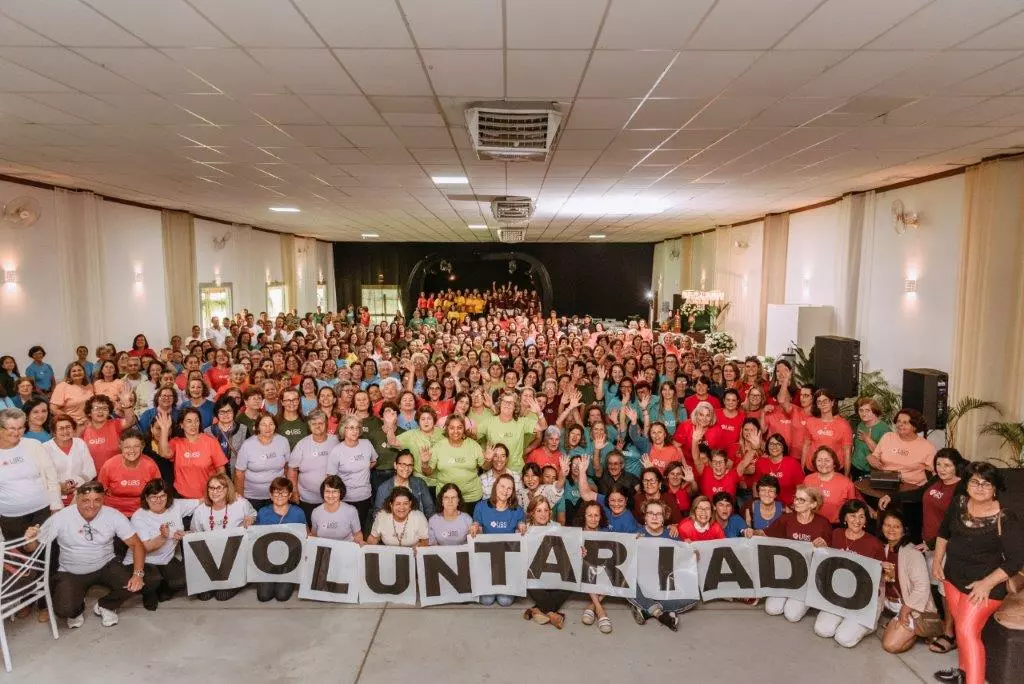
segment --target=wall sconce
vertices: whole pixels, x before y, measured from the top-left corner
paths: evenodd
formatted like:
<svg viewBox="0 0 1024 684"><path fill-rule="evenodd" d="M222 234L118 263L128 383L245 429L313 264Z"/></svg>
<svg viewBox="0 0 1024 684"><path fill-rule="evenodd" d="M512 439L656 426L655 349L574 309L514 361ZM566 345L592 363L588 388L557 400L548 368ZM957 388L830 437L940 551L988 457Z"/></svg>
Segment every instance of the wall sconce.
<svg viewBox="0 0 1024 684"><path fill-rule="evenodd" d="M265 274L265 282L268 287L271 283L271 274L269 269L266 269Z"/></svg>
<svg viewBox="0 0 1024 684"><path fill-rule="evenodd" d="M3 280L4 284L11 287L15 287L19 281L19 272L13 267L3 267Z"/></svg>
<svg viewBox="0 0 1024 684"><path fill-rule="evenodd" d="M134 282L136 286L142 286L144 283L143 273L142 272L141 267L136 267L134 274Z"/></svg>
<svg viewBox="0 0 1024 684"><path fill-rule="evenodd" d="M915 278L907 278L904 283L904 292L909 295L914 296L918 291L918 280Z"/></svg>
<svg viewBox="0 0 1024 684"><path fill-rule="evenodd" d="M222 285L222 279L220 274L216 273L214 277L214 282L217 287L221 287Z"/></svg>
<svg viewBox="0 0 1024 684"><path fill-rule="evenodd" d="M326 283L325 278L324 280L323 270L319 268L318 275L317 285L322 285Z"/></svg>

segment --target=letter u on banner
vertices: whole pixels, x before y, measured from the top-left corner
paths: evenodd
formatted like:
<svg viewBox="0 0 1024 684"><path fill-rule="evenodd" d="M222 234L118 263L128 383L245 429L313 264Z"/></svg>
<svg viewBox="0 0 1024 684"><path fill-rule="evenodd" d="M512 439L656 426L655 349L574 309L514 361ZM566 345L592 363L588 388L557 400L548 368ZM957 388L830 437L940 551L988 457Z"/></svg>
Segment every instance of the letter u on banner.
<svg viewBox="0 0 1024 684"><path fill-rule="evenodd" d="M425 606L472 601L477 596L473 591L470 560L472 553L470 544L454 546L418 547L416 553L417 579L421 606Z"/></svg>
<svg viewBox="0 0 1024 684"><path fill-rule="evenodd" d="M357 603L359 590L362 580L362 555L359 545L355 543L321 538L312 537L305 540L302 564L302 572L298 595L302 599L343 603Z"/></svg>
<svg viewBox="0 0 1024 684"><path fill-rule="evenodd" d="M305 524L282 524L277 525L253 526L246 530L251 542L247 573L247 581L252 582L274 582L299 584L301 580L303 543L307 535Z"/></svg>
<svg viewBox="0 0 1024 684"><path fill-rule="evenodd" d="M416 584L413 575L415 571L414 554L411 548L385 546L364 546L362 550L363 556L363 579L359 594L360 602L387 602L410 605L416 605Z"/></svg>
<svg viewBox="0 0 1024 684"><path fill-rule="evenodd" d="M184 538L182 545L188 595L214 590L241 588L247 583L246 568L249 556L250 540L243 528L191 533Z"/></svg>
<svg viewBox="0 0 1024 684"><path fill-rule="evenodd" d="M517 534L481 534L472 539L470 545L472 549L471 565L472 585L476 595L497 595L526 596L527 555L525 538Z"/></svg>
<svg viewBox="0 0 1024 684"><path fill-rule="evenodd" d="M697 561L695 553L689 544L662 538L639 538L637 542L638 572L637 582L639 590L645 597L659 601L688 599L699 600Z"/></svg>
<svg viewBox="0 0 1024 684"><path fill-rule="evenodd" d="M526 539L529 561L526 582L527 589L561 589L573 591L579 591L582 562L580 550L582 545L582 530L578 528L535 528L527 531Z"/></svg>
<svg viewBox="0 0 1024 684"><path fill-rule="evenodd" d="M879 587L881 576L881 562L855 553L829 549L816 548L812 556L810 571L810 580L807 585L806 605L852 620L872 630L877 622L879 610Z"/></svg>
<svg viewBox="0 0 1024 684"><path fill-rule="evenodd" d="M635 535L616 533L594 532L583 532L583 547L585 554L582 559L582 566L580 592L595 593L607 596L630 598L635 597L637 582L637 539Z"/></svg>

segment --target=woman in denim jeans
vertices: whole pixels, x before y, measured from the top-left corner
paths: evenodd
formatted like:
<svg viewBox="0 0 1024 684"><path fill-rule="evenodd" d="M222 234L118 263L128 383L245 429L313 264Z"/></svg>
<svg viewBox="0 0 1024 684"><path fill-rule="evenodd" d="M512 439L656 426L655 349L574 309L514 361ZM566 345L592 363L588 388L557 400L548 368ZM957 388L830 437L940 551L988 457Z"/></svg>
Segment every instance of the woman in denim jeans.
<svg viewBox="0 0 1024 684"><path fill-rule="evenodd" d="M631 606L635 621L640 625L644 625L649 618L653 617L673 631L678 631L678 615L695 607L699 601L693 599L657 600L647 598L638 587L636 597L627 599ZM645 503L643 509L644 518L640 536L648 537L671 538L669 531L665 526L666 506L659 501L653 500Z"/></svg>

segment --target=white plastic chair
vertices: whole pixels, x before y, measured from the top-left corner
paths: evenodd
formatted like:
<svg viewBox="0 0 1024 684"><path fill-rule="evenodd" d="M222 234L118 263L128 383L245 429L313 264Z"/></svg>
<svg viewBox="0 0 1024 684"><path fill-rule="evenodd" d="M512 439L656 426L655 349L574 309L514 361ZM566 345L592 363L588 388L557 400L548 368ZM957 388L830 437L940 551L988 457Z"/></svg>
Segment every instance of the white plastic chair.
<svg viewBox="0 0 1024 684"><path fill-rule="evenodd" d="M24 607L33 606L41 598L45 598L50 624L54 639L58 638L57 624L53 611L49 582L50 568L50 555L47 551L47 544L39 543L35 551L28 555L19 550L29 541L23 538L3 542L3 573L0 582L0 646L3 654L4 666L7 672L11 672L12 668L5 627L6 620Z"/></svg>

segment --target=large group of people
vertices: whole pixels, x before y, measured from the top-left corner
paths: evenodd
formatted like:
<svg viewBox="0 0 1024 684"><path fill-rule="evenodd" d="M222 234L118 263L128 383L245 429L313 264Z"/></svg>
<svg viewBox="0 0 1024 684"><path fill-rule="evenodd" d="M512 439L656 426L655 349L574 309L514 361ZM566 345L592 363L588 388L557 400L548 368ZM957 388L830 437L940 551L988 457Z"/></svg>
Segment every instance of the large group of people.
<svg viewBox="0 0 1024 684"><path fill-rule="evenodd" d="M72 628L82 626L85 589L98 583L111 591L93 608L105 626L115 624L121 602L137 591L150 611L182 590L185 580L177 546L188 532L281 523L304 523L315 537L408 547L459 544L476 535L564 525L692 542L759 535L798 540L877 558L885 568L880 605L891 614L881 646L900 653L924 637L936 653L959 648L960 667L942 674L949 681L983 682L981 628L1005 595L1005 580L1024 566L1021 522L1000 505L1001 474L983 462L967 463L955 449L934 449L918 411L901 408L890 425L874 398L860 398L854 422L839 415L837 398L826 389L796 384L791 366L782 359L767 369L756 356L739 361L711 353L684 335L654 333L642 321L610 332L587 316L541 315L535 294L504 287L423 295L413 316L371 326L356 310L275 317L245 311L154 350L140 333L125 352L110 344L98 347L94 361L85 347L57 374L38 345L23 369L12 355L0 358L0 525L4 538L39 543L39 525L49 531L56 559L52 610ZM637 624L653 619L675 632L692 602L655 601L640 595L628 601ZM569 592L531 589L524 619L561 628ZM836 615L818 613L814 632L852 648L870 631ZM911 488L877 500L856 486L873 469L896 471ZM590 594L581 622L612 633L604 597ZM767 599L766 612L798 622L809 610L797 599ZM289 600L291 584L259 584L259 601ZM480 596L483 605L510 606L514 596ZM229 600L237 591L198 594L198 600Z"/></svg>

